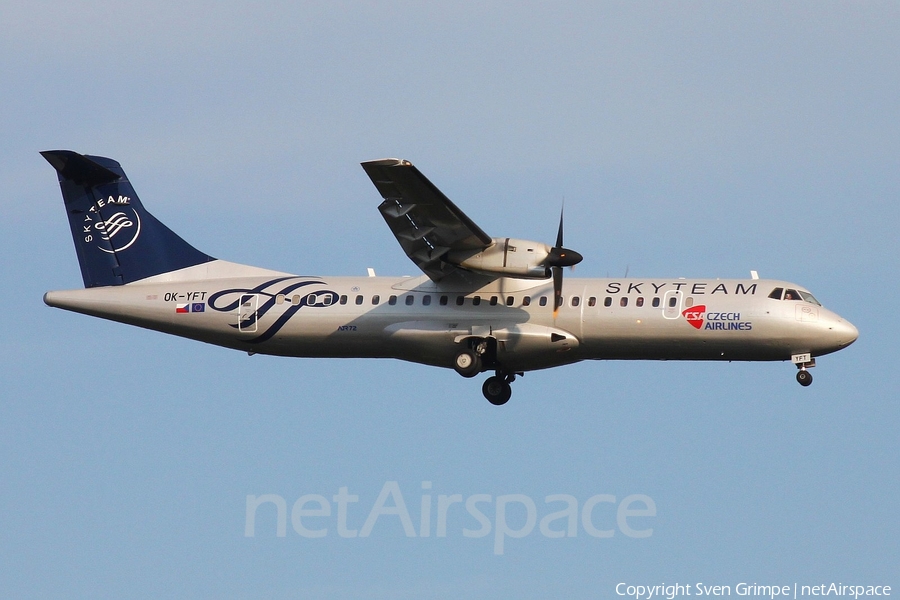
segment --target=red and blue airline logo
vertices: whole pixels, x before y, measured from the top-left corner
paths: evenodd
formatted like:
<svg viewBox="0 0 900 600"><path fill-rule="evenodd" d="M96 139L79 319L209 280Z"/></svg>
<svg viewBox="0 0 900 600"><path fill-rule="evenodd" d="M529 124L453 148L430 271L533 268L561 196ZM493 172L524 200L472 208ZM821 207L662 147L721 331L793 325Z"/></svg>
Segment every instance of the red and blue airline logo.
<svg viewBox="0 0 900 600"><path fill-rule="evenodd" d="M685 309L682 314L690 325L697 329L702 329L704 322L704 318L706 311L706 305L699 305Z"/></svg>
<svg viewBox="0 0 900 600"><path fill-rule="evenodd" d="M706 305L698 305L683 310L682 314L688 323L696 329L724 331L748 331L752 329L752 323L749 321L742 320L740 312L717 312L707 311Z"/></svg>

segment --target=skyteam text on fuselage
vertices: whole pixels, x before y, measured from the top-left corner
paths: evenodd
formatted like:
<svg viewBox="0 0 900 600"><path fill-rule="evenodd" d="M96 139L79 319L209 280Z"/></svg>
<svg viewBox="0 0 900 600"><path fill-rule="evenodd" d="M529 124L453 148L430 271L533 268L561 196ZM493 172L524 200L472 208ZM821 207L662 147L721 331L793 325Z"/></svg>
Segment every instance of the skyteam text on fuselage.
<svg viewBox="0 0 900 600"><path fill-rule="evenodd" d="M407 160L387 159L361 163L383 198L378 209L408 257L425 273L417 278L301 276L218 260L194 248L146 211L117 161L68 151L48 151L41 154L56 169L86 289L47 292L43 299L48 305L257 354L328 358L392 358L453 369L467 378L491 370L482 391L492 404L503 404L510 398L512 381L526 372L592 359L791 361L798 367L797 381L809 386L816 357L842 349L858 338L856 327L822 306L808 290L797 284L754 277L740 280L662 278L563 279L563 268L578 263L582 256L564 247L562 216L555 245L487 235Z"/></svg>

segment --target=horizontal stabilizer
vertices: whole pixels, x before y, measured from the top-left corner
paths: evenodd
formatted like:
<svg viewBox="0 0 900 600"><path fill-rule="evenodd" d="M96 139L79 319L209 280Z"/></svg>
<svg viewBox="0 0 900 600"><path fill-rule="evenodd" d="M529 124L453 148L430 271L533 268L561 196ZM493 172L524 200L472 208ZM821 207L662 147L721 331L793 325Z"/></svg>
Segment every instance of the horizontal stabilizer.
<svg viewBox="0 0 900 600"><path fill-rule="evenodd" d="M45 151L40 153L58 172L61 180L69 180L81 186L92 187L115 181L121 176L82 155L71 151L61 150Z"/></svg>

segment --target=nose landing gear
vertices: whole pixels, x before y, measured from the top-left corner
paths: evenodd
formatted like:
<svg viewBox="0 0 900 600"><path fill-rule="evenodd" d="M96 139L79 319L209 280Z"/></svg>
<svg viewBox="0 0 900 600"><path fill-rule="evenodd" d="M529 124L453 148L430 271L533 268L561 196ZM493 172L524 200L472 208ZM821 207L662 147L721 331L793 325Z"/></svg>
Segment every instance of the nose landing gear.
<svg viewBox="0 0 900 600"><path fill-rule="evenodd" d="M799 369L796 376L798 383L802 386L806 387L811 385L813 379L811 374L807 369L815 367L815 359L809 353L792 355L791 360L797 367Z"/></svg>

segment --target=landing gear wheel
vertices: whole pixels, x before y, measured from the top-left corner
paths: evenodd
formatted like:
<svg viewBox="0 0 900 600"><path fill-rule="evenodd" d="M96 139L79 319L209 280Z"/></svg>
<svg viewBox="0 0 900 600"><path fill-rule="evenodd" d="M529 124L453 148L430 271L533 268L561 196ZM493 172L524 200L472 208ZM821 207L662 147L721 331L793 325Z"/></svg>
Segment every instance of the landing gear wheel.
<svg viewBox="0 0 900 600"><path fill-rule="evenodd" d="M481 371L481 359L474 353L468 350L466 350L459 353L456 357L454 363L454 369L461 375L468 378L473 377Z"/></svg>
<svg viewBox="0 0 900 600"><path fill-rule="evenodd" d="M510 384L504 378L497 376L491 376L484 382L482 390L485 397L490 403L497 406L505 404L510 399L512 391Z"/></svg>
<svg viewBox="0 0 900 600"><path fill-rule="evenodd" d="M811 374L807 369L802 369L797 372L796 378L798 382L801 385L805 387L811 384L813 379Z"/></svg>

